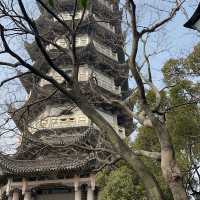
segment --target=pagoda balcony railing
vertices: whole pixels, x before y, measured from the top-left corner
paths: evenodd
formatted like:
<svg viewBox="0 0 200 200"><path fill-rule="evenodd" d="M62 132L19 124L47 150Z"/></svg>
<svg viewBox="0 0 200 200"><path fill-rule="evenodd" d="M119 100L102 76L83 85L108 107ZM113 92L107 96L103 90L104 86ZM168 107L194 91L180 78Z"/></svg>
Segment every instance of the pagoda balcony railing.
<svg viewBox="0 0 200 200"><path fill-rule="evenodd" d="M93 41L94 47L95 47L97 51L112 59L116 61L118 61L118 54L112 51L112 49L101 44L94 40ZM89 45L91 41L90 37L87 35L82 35L84 36L80 36L76 37L76 47L83 47ZM60 38L55 41L56 44L63 48L69 48L69 44L67 40L63 38ZM46 46L46 50L48 51L58 49L52 44L50 44Z"/></svg>
<svg viewBox="0 0 200 200"><path fill-rule="evenodd" d="M63 20L64 21L71 21L73 17L73 13L67 12L63 12L58 14L59 19ZM82 15L83 15L83 11L81 10L79 11L77 11L74 18L75 20L80 19L81 19ZM88 16L89 12L90 11L86 10L84 15L84 19L85 18ZM53 21L57 21L57 19L55 18L53 18Z"/></svg>
<svg viewBox="0 0 200 200"><path fill-rule="evenodd" d="M111 32L115 33L115 26L111 25L111 23L107 22L106 21L99 18L94 14L93 16L94 16L96 22L101 26L105 28L110 31L113 31Z"/></svg>
<svg viewBox="0 0 200 200"><path fill-rule="evenodd" d="M90 37L89 39L88 35L84 35L82 36L76 37L76 47L82 47L87 46L90 42ZM63 38L58 38L60 39L57 39L55 43L57 43L55 44L63 48L69 48L69 44L67 40ZM54 44L50 44L46 46L46 50L48 51L57 49L56 46L52 45Z"/></svg>
<svg viewBox="0 0 200 200"><path fill-rule="evenodd" d="M107 0L98 0L99 4L100 3L112 11L114 10L113 4L110 4L112 3Z"/></svg>
<svg viewBox="0 0 200 200"><path fill-rule="evenodd" d="M98 71L94 70L90 68L86 65L87 66L81 66L80 65L78 78L79 82L82 82L89 81L90 78L93 77L96 79L96 84L100 87L113 93L117 95L121 95L121 88L120 86L116 86L113 78L105 75ZM54 70L52 69L48 74L48 76L50 76L55 79L58 83L62 83L64 80L65 79ZM43 79L42 78L39 84L42 87L50 84L49 82ZM72 69L70 68L69 70L68 68L66 72L70 77Z"/></svg>
<svg viewBox="0 0 200 200"><path fill-rule="evenodd" d="M101 44L95 41L93 41L95 47L97 51L105 55L106 56L110 57L111 58L116 61L118 61L118 54L113 52L111 48L108 48Z"/></svg>
<svg viewBox="0 0 200 200"><path fill-rule="evenodd" d="M29 125L28 130L33 134L37 132L38 131L50 129L58 129L84 127L88 127L92 126L92 123L90 119L80 111L78 111L73 114L69 115L56 116L44 117L45 118L39 117L39 119L33 122ZM101 111L97 111L104 117L105 120L109 122L114 129L119 135L121 138L125 138L125 128L118 125L117 120L117 116L108 114ZM93 123L94 128L98 130L100 129L94 124Z"/></svg>

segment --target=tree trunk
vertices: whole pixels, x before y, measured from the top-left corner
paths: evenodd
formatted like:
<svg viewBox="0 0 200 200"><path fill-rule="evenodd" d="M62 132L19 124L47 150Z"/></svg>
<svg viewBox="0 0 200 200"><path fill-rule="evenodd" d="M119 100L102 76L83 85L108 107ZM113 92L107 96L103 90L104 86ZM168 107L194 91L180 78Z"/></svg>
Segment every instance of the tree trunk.
<svg viewBox="0 0 200 200"><path fill-rule="evenodd" d="M173 195L174 200L187 200L187 198L185 190L183 186L181 171L177 165L174 154L173 148L169 146L164 148L162 146L161 155L161 167L163 175L170 188Z"/></svg>
<svg viewBox="0 0 200 200"><path fill-rule="evenodd" d="M181 172L178 166L176 161L175 152L172 144L170 135L166 127L166 124L162 123L155 117L151 115L151 120L152 122L159 139L161 147L161 168L163 175L163 176L171 191L173 196L174 200L187 200L187 197L186 192L183 185Z"/></svg>
<svg viewBox="0 0 200 200"><path fill-rule="evenodd" d="M86 116L88 116L91 120L97 124L100 129L104 132L109 139L113 148L116 152L117 154L121 155L121 157L129 163L129 164L136 172L139 176L144 185L146 190L147 190L149 199L152 200L163 200L163 196L159 186L157 182L153 176L150 172L146 167L140 158L136 155L134 153L126 143L122 140L111 126L92 106L87 104L85 99L82 95L78 94L79 95L74 95L75 98L77 97L78 99L73 99ZM78 91L74 91L74 93L76 92Z"/></svg>
<svg viewBox="0 0 200 200"><path fill-rule="evenodd" d="M124 152L122 149L118 149L124 154L122 155L123 157L136 172L139 176L143 183L148 193L148 196L150 200L164 200L163 195L157 182L153 176L150 172L146 167L142 161L135 155L131 152L130 153L130 149L126 149L128 150Z"/></svg>

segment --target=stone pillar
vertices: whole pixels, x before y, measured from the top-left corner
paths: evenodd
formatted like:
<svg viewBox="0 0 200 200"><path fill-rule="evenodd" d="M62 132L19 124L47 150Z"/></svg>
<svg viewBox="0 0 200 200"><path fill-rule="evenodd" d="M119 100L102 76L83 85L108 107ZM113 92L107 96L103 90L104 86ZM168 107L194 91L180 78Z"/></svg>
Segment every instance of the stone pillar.
<svg viewBox="0 0 200 200"><path fill-rule="evenodd" d="M18 190L14 190L12 198L12 200L19 200L19 191Z"/></svg>
<svg viewBox="0 0 200 200"><path fill-rule="evenodd" d="M79 187L77 188L79 189L75 190L75 200L81 200L81 191Z"/></svg>
<svg viewBox="0 0 200 200"><path fill-rule="evenodd" d="M74 184L75 196L75 200L81 200L81 191L79 186L80 180L80 179L77 175L74 179Z"/></svg>
<svg viewBox="0 0 200 200"><path fill-rule="evenodd" d="M26 179L24 177L22 180L22 195L25 195L26 192L28 187L28 183Z"/></svg>
<svg viewBox="0 0 200 200"><path fill-rule="evenodd" d="M95 186L96 182L95 184L96 179L95 175L91 174L90 177L90 181L88 185L87 192L87 200L94 200L94 194Z"/></svg>
<svg viewBox="0 0 200 200"><path fill-rule="evenodd" d="M12 195L10 195L11 192L11 188L12 180L13 179L9 178L6 186L6 194L8 197L11 196L12 199Z"/></svg>
<svg viewBox="0 0 200 200"><path fill-rule="evenodd" d="M31 200L31 192L30 191L26 191L24 195L24 200Z"/></svg>
<svg viewBox="0 0 200 200"><path fill-rule="evenodd" d="M94 192L91 187L88 186L87 191L87 200L94 200Z"/></svg>

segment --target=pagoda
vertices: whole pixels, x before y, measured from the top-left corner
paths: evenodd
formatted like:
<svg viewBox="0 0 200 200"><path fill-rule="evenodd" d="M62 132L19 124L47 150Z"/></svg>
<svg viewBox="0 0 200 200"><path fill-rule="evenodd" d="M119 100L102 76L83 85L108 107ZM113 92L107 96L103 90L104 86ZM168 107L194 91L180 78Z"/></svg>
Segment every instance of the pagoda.
<svg viewBox="0 0 200 200"><path fill-rule="evenodd" d="M98 188L95 183L95 175L102 166L101 160L110 156L106 153L100 153L91 150L102 146L103 137L99 128L69 99L60 92L55 89L49 82L32 74L28 74L19 78L28 95L25 103L22 107L17 109L13 106L10 106L9 113L22 135L20 144L15 155L11 156L0 154L0 171L1 199L18 200L56 200L72 199L79 200L94 200L98 198ZM119 2L114 2L110 0L90 0L84 15L83 21L80 25L76 39L77 56L80 67L78 78L81 87L96 109L113 127L123 140L132 131L132 120L127 118L119 109L103 101L100 97L93 95L90 89L91 77L95 86L94 87L103 94L120 99L125 98L128 92L128 67L124 65L125 58L122 47L123 41L121 26L122 13L119 8ZM41 36L45 38L44 46L55 65L57 66L70 76L72 72L72 62L70 56L56 47L57 45L68 50L70 44L65 37L66 31L56 18L54 17L38 3L41 15L36 21L36 24ZM28 52L33 63L34 67L51 76L61 84L66 84L64 80L58 73L48 66L47 62L40 52L35 41L29 43L25 43L25 47ZM58 0L52 10L58 17L70 26L72 23L72 19L74 7L74 0ZM79 22L84 11L78 7L74 19ZM47 4L47 0L42 1Z"/></svg>

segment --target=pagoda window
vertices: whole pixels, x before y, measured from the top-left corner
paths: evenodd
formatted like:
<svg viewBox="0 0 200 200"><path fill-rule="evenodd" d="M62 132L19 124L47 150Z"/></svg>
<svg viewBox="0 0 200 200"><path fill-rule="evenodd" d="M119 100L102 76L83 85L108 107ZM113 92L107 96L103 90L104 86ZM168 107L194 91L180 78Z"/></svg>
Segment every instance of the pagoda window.
<svg viewBox="0 0 200 200"><path fill-rule="evenodd" d="M69 120L65 117L64 118L60 118L61 123L62 122L65 122Z"/></svg>
<svg viewBox="0 0 200 200"><path fill-rule="evenodd" d="M57 128L61 128L68 127L69 126L68 121L69 120L65 117L59 117L58 120L57 124Z"/></svg>
<svg viewBox="0 0 200 200"><path fill-rule="evenodd" d="M76 37L76 47L78 47L87 46L90 42L90 37L89 39L88 35L82 35L84 36Z"/></svg>
<svg viewBox="0 0 200 200"><path fill-rule="evenodd" d="M71 117L70 118L69 117L70 121L75 121L75 118Z"/></svg>

